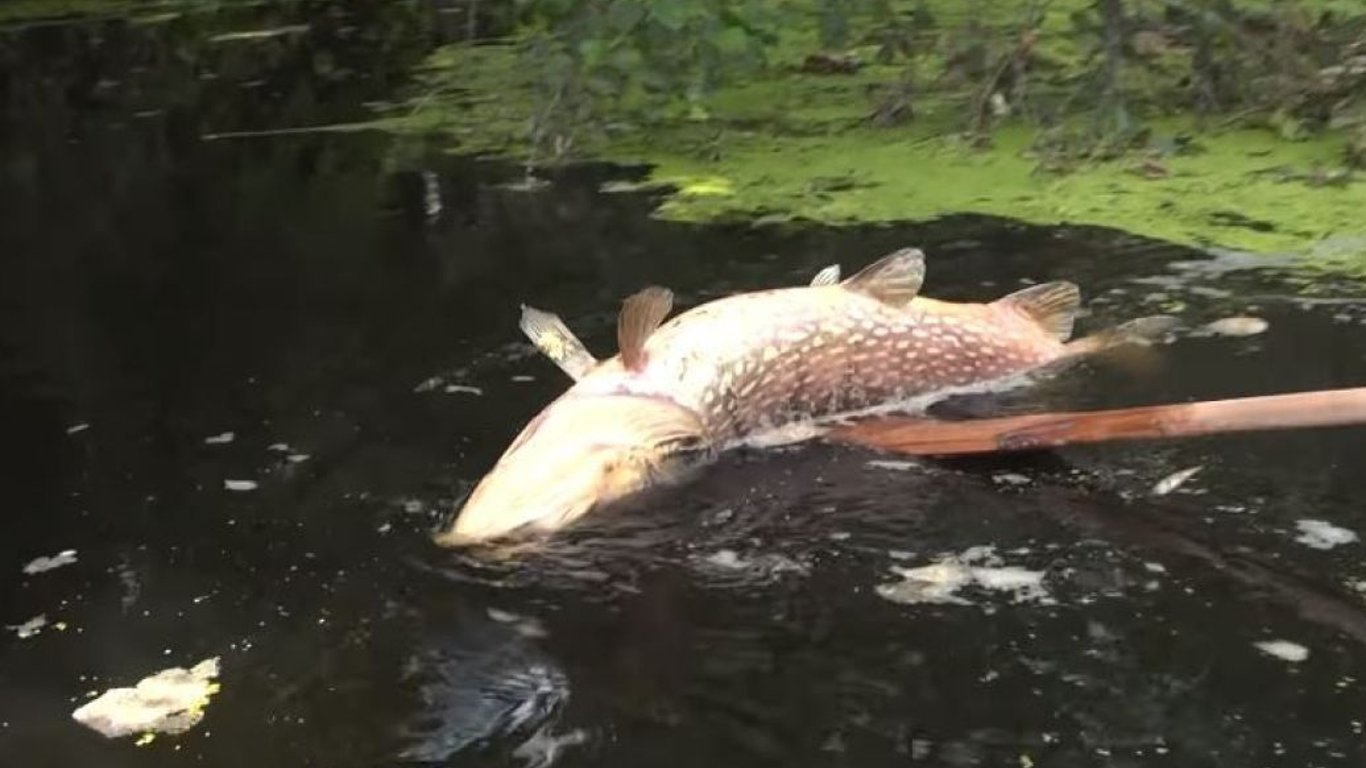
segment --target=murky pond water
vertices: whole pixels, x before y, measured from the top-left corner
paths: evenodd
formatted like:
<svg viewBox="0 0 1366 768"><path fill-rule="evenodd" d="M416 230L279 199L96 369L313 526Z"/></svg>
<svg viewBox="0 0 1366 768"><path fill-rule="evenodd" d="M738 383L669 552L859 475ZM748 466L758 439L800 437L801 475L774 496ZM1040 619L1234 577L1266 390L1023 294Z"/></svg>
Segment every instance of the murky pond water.
<svg viewBox="0 0 1366 768"><path fill-rule="evenodd" d="M610 349L615 302L646 281L671 285L685 305L732 291L800 282L833 260L851 267L908 243L931 255L927 293L948 298L990 298L1031 279L1074 278L1091 298L1090 329L1155 309L1178 311L1193 324L1248 313L1270 322L1255 336L1188 336L1143 358L1094 365L1021 397L1027 405L1101 406L1352 385L1366 381L1366 290L1144 242L1110 232L1037 229L970 217L892 229L763 231L674 225L649 219L650 200L598 192L610 169L580 169L530 193L502 186L518 174L494 164L402 153L382 135L322 133L205 140L215 134L351 120L396 84L424 28L363 4L265 4L167 18L13 25L0 33L3 174L0 179L0 561L4 635L0 640L0 764L39 766L838 764L1028 766L1361 765L1366 759L1366 565L1360 540L1325 547L1311 520L1366 534L1366 432L1346 430L1093 449L991 461L906 463L830 445L736 454L690 485L571 531L535 554L478 559L433 548L427 536L533 412L567 384L515 334L519 301L557 310L599 350ZM222 687L196 729L143 746L103 739L70 719L89 694L218 655ZM907 602L903 572L948 558L970 582L941 602ZM205 41L228 32L287 26L314 12L310 30ZM75 549L75 563L26 575L25 563ZM1150 492L1158 480L1195 465L1204 468L1168 495Z"/></svg>

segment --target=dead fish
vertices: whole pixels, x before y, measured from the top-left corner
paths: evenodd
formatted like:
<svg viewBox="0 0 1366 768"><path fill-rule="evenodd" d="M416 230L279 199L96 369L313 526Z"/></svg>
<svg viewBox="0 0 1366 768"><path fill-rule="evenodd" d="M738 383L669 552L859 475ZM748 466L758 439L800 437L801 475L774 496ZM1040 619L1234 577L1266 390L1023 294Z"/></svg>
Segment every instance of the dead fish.
<svg viewBox="0 0 1366 768"><path fill-rule="evenodd" d="M524 305L520 326L535 345L576 383L531 420L472 492L450 525L435 537L443 546L482 542L518 531L553 531L594 509L649 488L678 481L723 451L777 428L915 400L1000 385L1092 352L1165 334L1175 319L1163 316L1140 319L1070 342L1080 301L1078 286L1064 281L1031 286L989 303L954 303L918 296L925 275L924 254L907 247L886 256L843 281L836 266L822 270L811 285L741 293L701 304L665 322L672 309L673 293L662 287L649 287L626 299L618 318L618 356L597 361L557 316Z"/></svg>
<svg viewBox="0 0 1366 768"><path fill-rule="evenodd" d="M1235 337L1256 335L1268 330L1269 322L1261 318L1250 316L1236 316L1223 318L1204 325L1201 330L1208 334Z"/></svg>

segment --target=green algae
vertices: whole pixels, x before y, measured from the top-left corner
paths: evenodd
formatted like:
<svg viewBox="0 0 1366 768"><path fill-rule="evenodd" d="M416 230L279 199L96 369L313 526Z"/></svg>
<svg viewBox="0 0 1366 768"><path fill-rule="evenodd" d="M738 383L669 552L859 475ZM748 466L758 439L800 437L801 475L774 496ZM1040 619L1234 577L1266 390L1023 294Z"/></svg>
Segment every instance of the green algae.
<svg viewBox="0 0 1366 768"><path fill-rule="evenodd" d="M1291 142L1267 128L1198 129L1191 117L1152 118L1149 159L1132 154L1109 160L1081 162L1062 174L1041 172L1036 129L1011 121L994 130L988 149L967 141L962 132L963 94L925 93L915 103L915 118L901 125L879 129L868 122L882 90L896 84L901 67L872 64L849 76L803 74L790 65L797 47L785 46L778 53L789 58L759 76L722 88L709 102L705 120L652 115L646 104L624 98L612 120L577 140L574 156L650 167L643 185L666 191L655 215L668 219L697 222L728 220L759 222L805 220L832 225L925 220L960 213L992 214L1040 224L1098 225L1190 246L1268 253L1324 254L1321 243L1331 241L1333 258L1313 258L1314 266L1366 275L1366 248L1352 245L1366 238L1366 188L1344 171L1343 135L1334 131ZM386 117L388 129L445 135L455 152L526 159L535 74L520 67L516 44L446 47L427 63L424 99ZM1177 137L1194 136L1198 151L1176 151ZM458 86L452 86L446 73L462 72Z"/></svg>
<svg viewBox="0 0 1366 768"><path fill-rule="evenodd" d="M265 4L266 0L4 0L0 5L0 24L8 25L59 20L88 19L126 19L138 24L173 19L186 12L212 11L225 9L236 10Z"/></svg>
<svg viewBox="0 0 1366 768"><path fill-rule="evenodd" d="M1092 163L1066 174L1041 173L1030 150L1032 131L1018 126L997 131L992 148L984 152L952 139L860 128L822 137L750 135L731 137L719 159L704 160L691 153L669 152L670 142L613 147L612 160L651 164L649 182L674 188L657 212L666 218L694 221L754 218L797 218L832 224L925 220L956 213L994 214L1040 224L1100 225L1187 245L1236 249L1264 253L1302 250L1327 237L1365 233L1366 188L1354 183L1314 186L1315 170L1336 167L1342 150L1332 138L1290 143L1264 130L1239 129L1201 137L1202 152L1164 157L1157 172L1132 158ZM1185 127L1173 121L1160 126L1174 131Z"/></svg>

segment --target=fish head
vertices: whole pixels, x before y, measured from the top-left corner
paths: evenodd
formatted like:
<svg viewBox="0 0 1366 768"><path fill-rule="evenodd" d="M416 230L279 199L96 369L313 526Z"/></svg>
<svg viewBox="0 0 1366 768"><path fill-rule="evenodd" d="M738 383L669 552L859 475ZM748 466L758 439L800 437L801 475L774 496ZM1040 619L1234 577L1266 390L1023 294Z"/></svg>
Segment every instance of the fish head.
<svg viewBox="0 0 1366 768"><path fill-rule="evenodd" d="M436 536L437 543L448 546L474 544L529 530L553 531L597 508L654 486L674 481L687 469L701 462L710 452L701 421L695 412L665 397L627 394L581 395L570 393L550 405L532 420L468 497L449 528Z"/></svg>

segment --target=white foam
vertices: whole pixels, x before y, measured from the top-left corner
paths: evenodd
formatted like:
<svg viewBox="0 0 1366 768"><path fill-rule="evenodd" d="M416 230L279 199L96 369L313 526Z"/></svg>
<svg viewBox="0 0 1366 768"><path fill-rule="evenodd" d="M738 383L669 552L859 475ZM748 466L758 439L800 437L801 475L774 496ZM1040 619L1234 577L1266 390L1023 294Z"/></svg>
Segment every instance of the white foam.
<svg viewBox="0 0 1366 768"><path fill-rule="evenodd" d="M1005 565L992 546L976 546L959 554L946 556L931 564L914 568L892 567L891 571L901 577L901 581L878 585L875 592L884 599L901 604L944 604L971 605L971 601L958 594L961 589L974 585L987 590L1011 593L1013 602L1051 604L1055 602L1043 584L1045 572Z"/></svg>
<svg viewBox="0 0 1366 768"><path fill-rule="evenodd" d="M913 461L897 460L872 460L865 463L865 466L872 468L896 471L909 471L920 467L921 465Z"/></svg>
<svg viewBox="0 0 1366 768"><path fill-rule="evenodd" d="M1160 480L1152 488L1152 494L1160 496L1169 494L1178 489L1204 468L1201 464L1172 473Z"/></svg>
<svg viewBox="0 0 1366 768"><path fill-rule="evenodd" d="M8 626L9 629L14 630L20 639L25 639L37 635L49 623L45 614L41 614L21 624Z"/></svg>
<svg viewBox="0 0 1366 768"><path fill-rule="evenodd" d="M1309 649L1302 645L1287 640L1279 639L1278 640L1264 641L1253 643L1256 648L1269 655L1294 663L1302 662L1307 659L1310 653Z"/></svg>
<svg viewBox="0 0 1366 768"><path fill-rule="evenodd" d="M69 549L49 557L38 557L26 564L22 569L23 573L31 575L47 571L77 562L77 550Z"/></svg>
<svg viewBox="0 0 1366 768"><path fill-rule="evenodd" d="M1296 522L1296 527L1300 531L1300 535L1296 537L1296 541L1312 548L1326 550L1338 546L1357 542L1360 538L1354 531L1336 526L1326 521L1309 519L1303 519Z"/></svg>
<svg viewBox="0 0 1366 768"><path fill-rule="evenodd" d="M164 670L141 680L133 687L110 689L71 713L74 720L109 738L157 732L175 734L190 730L202 720L205 705L218 689L219 659L213 656L189 669L175 668Z"/></svg>

